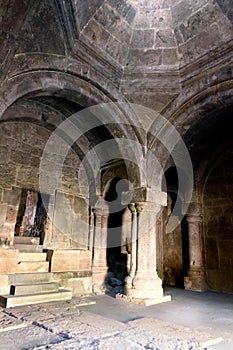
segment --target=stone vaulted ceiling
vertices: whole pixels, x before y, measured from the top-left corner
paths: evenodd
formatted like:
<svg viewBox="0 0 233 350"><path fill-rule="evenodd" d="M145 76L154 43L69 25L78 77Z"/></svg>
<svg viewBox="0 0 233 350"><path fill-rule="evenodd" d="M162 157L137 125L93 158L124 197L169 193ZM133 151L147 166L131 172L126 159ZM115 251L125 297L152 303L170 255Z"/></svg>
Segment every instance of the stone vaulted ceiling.
<svg viewBox="0 0 233 350"><path fill-rule="evenodd" d="M224 52L233 38L233 7L230 0L75 0L43 0L39 1L25 0L21 1L13 0L0 1L0 24L1 34L0 39L1 49L0 54L2 79L15 75L20 71L29 70L38 62L38 67L48 67L52 70L51 58L66 57L59 65L61 70L67 70L70 63L70 59L86 63L102 74L114 84L129 101L145 104L159 111L176 97L180 90L182 83L182 75L186 68L196 64L201 67L204 62L210 62L215 51ZM143 85L144 94L140 93Z"/></svg>
<svg viewBox="0 0 233 350"><path fill-rule="evenodd" d="M199 0L196 1L190 0L106 0L104 1L99 1L97 7L95 0L86 15L86 24L83 23L83 16L81 21L80 19L81 36L84 40L98 49L119 65L124 67L127 71L150 71L157 67L181 67L194 61L209 51L230 40L233 36L232 19L232 11L230 6L229 1ZM77 5L81 5L79 0Z"/></svg>
<svg viewBox="0 0 233 350"><path fill-rule="evenodd" d="M1 39L11 35L17 36L17 41L20 47L17 52L49 52L63 54L65 49L64 39L69 30L73 32L73 39L77 36L88 45L109 60L113 62L121 68L131 71L149 71L159 67L181 67L195 60L214 48L229 41L233 36L232 20L233 18L231 0L98 0L34 1L26 0L19 2L12 0L8 0L0 3L0 9Z"/></svg>

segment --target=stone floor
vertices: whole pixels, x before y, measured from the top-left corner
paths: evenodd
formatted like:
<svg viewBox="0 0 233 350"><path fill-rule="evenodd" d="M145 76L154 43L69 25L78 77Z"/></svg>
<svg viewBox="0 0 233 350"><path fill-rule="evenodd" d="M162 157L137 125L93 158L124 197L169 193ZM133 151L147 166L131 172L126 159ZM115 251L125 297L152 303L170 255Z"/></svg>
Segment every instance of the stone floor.
<svg viewBox="0 0 233 350"><path fill-rule="evenodd" d="M172 302L146 307L115 299L107 295L78 298L74 298L70 301L50 303L6 309L0 309L0 350L43 350L47 349L58 350L84 350L88 349L119 350L137 350L141 349L154 350L195 350L205 349L228 350L233 349L233 295L213 293L197 293L174 289L170 289L165 292L172 295Z"/></svg>

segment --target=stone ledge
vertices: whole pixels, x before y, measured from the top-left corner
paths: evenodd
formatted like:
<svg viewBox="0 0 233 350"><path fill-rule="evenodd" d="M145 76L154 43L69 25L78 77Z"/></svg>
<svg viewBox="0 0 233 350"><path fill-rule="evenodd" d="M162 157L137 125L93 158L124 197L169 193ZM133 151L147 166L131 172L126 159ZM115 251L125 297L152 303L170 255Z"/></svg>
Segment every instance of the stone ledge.
<svg viewBox="0 0 233 350"><path fill-rule="evenodd" d="M62 279L70 278L74 278L91 277L92 275L92 271L90 270L84 270L80 271L72 271L64 272L52 272L52 276L54 277L58 276Z"/></svg>
<svg viewBox="0 0 233 350"><path fill-rule="evenodd" d="M166 302L171 301L171 297L170 295L161 297L160 298L142 299L129 297L125 295L121 294L117 294L116 297L117 300L123 300L127 302L130 302L145 306L155 305L158 304Z"/></svg>

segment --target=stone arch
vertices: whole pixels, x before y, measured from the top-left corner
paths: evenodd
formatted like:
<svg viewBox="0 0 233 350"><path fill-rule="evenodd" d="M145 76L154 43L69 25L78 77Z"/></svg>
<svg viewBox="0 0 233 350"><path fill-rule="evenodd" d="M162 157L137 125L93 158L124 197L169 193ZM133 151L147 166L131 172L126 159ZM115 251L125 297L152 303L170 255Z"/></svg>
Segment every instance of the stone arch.
<svg viewBox="0 0 233 350"><path fill-rule="evenodd" d="M21 98L39 95L48 94L67 97L68 94L70 100L84 107L104 102L110 102L112 98L105 96L107 95L86 81L70 74L54 71L42 70L44 71L33 71L20 74L13 77L3 86L4 90L4 94L1 98L0 116L15 102Z"/></svg>
<svg viewBox="0 0 233 350"><path fill-rule="evenodd" d="M221 154L228 150L232 150L231 120L233 101L232 95L233 87L233 80L228 80L201 91L188 100L170 116L170 118L183 137L191 156L193 165L195 178L194 185L195 191L187 215L189 239L192 244L190 246L190 269L188 273L189 277L185 281L185 288L190 289L189 282L196 280L192 278L192 262L199 258L200 271L205 271L203 277L202 285L195 285L194 281L191 288L203 289L207 288L218 290L232 291L232 286L226 284L229 280L229 276L223 266L229 264L230 255L229 251L232 241L226 242L224 235L227 231L226 229L228 217L227 213L232 212L232 202L225 196L214 198L214 193L224 193L221 189L222 184L213 184L214 178L210 179L209 185L213 185L212 189L206 194L206 184L216 164L216 159L219 159ZM224 181L222 181L224 188L232 188L231 175ZM191 249L195 246L199 246L200 255ZM222 238L216 237L216 229L222 234ZM198 228L199 238L195 241L195 232ZM227 232L232 235L232 229ZM207 285L204 283L207 275ZM226 218L225 223L222 217ZM219 201L221 205L217 207Z"/></svg>
<svg viewBox="0 0 233 350"><path fill-rule="evenodd" d="M124 159L117 159L119 160L114 160L108 164L103 165L101 169L100 182L100 186L101 190L100 191L103 196L105 196L106 189L110 186L112 179L117 177L128 180L132 185L132 189L141 187L143 182L142 175L140 169L138 165Z"/></svg>
<svg viewBox="0 0 233 350"><path fill-rule="evenodd" d="M228 106L233 106L233 79L231 79L220 83L216 85L213 85L203 90L199 91L188 99L184 99L184 101L180 102L182 99L182 95L177 97L174 101L170 108L164 111L163 115L168 121L174 125L180 134L184 135L194 120L203 117L207 113L213 111L218 111L222 110ZM157 142L156 137L150 139L148 146L152 150ZM156 129L156 121L151 125L151 129ZM165 128L164 132L169 130ZM164 127L164 123L162 126Z"/></svg>
<svg viewBox="0 0 233 350"><path fill-rule="evenodd" d="M221 122L220 118L226 109L232 108L233 104L233 78L202 90L180 104L182 96L178 96L170 108L166 110L165 115L169 122L163 124L161 132L169 139L171 133L169 133L169 123L175 127L181 139L183 138L192 161L194 180L194 187L198 192L202 191L204 179L208 170L208 164L200 163L200 156L205 154L202 148L200 150L200 143L198 143L197 147L192 149L192 141L198 142L194 139L201 127L205 133L205 124L212 125L214 120ZM149 149L156 150L156 154L164 173L169 167L175 165L172 156L155 136L148 145ZM191 128L197 121L200 126L199 130L192 130ZM156 121L151 128L156 129ZM212 150L210 156L212 156L214 152Z"/></svg>

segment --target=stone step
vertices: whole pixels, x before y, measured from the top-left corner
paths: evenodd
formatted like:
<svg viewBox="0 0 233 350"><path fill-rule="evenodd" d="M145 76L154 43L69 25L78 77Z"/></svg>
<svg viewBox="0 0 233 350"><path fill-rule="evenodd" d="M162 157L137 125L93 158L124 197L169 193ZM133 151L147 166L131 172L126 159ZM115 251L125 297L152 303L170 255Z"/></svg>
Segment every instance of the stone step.
<svg viewBox="0 0 233 350"><path fill-rule="evenodd" d="M43 247L42 245L38 245L22 244L14 244L14 248L19 250L21 252L29 252L33 253L38 252L42 253L43 251Z"/></svg>
<svg viewBox="0 0 233 350"><path fill-rule="evenodd" d="M23 261L18 264L17 271L19 273L24 273L41 272L49 272L49 262L47 261Z"/></svg>
<svg viewBox="0 0 233 350"><path fill-rule="evenodd" d="M35 261L46 261L47 255L46 253L39 253L35 252L37 253L23 252L19 252L18 259L18 261L32 261L30 262Z"/></svg>
<svg viewBox="0 0 233 350"><path fill-rule="evenodd" d="M8 276L8 281L9 285L20 284L28 284L33 283L31 284L38 283L48 282L51 280L51 276L52 274L47 272L43 272L41 273L30 273L24 274L26 273L20 273L9 275Z"/></svg>
<svg viewBox="0 0 233 350"><path fill-rule="evenodd" d="M48 302L59 301L68 300L72 299L72 291L68 290L63 290L61 289L58 291L47 293L34 294L24 295L11 295L11 294L0 296L0 306L6 308L27 305L36 304Z"/></svg>
<svg viewBox="0 0 233 350"><path fill-rule="evenodd" d="M23 295L36 294L48 292L54 292L59 290L59 287L58 283L54 282L48 282L47 283L43 283L23 284L17 284L11 285L10 294L13 295Z"/></svg>
<svg viewBox="0 0 233 350"><path fill-rule="evenodd" d="M14 239L13 244L16 245L14 244L33 245L39 245L40 241L40 238L38 237L28 237L18 236L14 236Z"/></svg>

